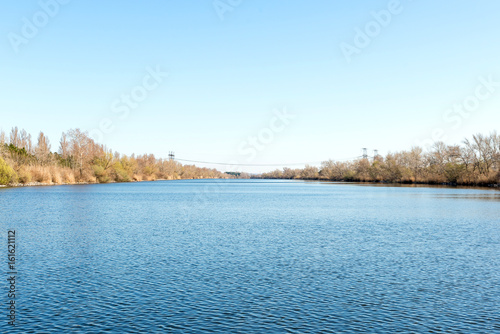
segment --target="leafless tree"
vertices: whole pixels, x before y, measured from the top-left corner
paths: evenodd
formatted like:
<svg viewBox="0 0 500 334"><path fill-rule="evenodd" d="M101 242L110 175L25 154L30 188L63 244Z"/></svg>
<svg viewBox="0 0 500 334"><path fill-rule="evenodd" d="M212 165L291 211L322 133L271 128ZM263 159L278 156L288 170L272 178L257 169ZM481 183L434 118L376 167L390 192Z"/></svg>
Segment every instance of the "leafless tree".
<svg viewBox="0 0 500 334"><path fill-rule="evenodd" d="M70 148L66 133L63 132L61 136L61 138L59 142L59 147L58 152L61 156L61 157L65 159L68 158L69 154L69 150Z"/></svg>
<svg viewBox="0 0 500 334"><path fill-rule="evenodd" d="M38 138L37 145L35 149L35 156L37 159L41 164L45 164L49 161L50 155L50 149L51 147L49 139L45 136L43 132L40 132Z"/></svg>
<svg viewBox="0 0 500 334"><path fill-rule="evenodd" d="M0 130L0 145L4 145L5 144L7 139L6 136L5 132L2 130Z"/></svg>
<svg viewBox="0 0 500 334"><path fill-rule="evenodd" d="M10 144L11 144L17 147L20 147L21 140L19 132L17 125L16 127L12 128L10 135Z"/></svg>

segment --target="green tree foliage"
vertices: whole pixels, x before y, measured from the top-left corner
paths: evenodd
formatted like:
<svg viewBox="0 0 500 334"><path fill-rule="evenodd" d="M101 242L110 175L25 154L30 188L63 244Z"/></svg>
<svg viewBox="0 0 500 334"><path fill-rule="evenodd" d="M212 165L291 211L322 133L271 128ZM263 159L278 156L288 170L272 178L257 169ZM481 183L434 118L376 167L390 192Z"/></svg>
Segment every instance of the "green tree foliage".
<svg viewBox="0 0 500 334"><path fill-rule="evenodd" d="M0 157L0 183L1 185L5 185L9 184L16 175L16 174L13 168L6 163L5 160Z"/></svg>

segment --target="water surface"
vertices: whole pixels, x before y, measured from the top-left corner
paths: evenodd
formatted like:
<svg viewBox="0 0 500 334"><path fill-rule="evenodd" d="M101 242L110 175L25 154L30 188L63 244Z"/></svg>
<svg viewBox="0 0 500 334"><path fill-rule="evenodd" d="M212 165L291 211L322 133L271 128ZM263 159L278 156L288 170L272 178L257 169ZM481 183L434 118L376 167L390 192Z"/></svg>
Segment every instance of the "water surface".
<svg viewBox="0 0 500 334"><path fill-rule="evenodd" d="M1 223L5 249L8 227L17 230L18 258L18 333L44 332L87 333L107 332L184 333L206 332L291 333L320 332L329 333L384 332L500 333L500 192L488 189L381 187L294 181L189 180L118 184L0 189ZM0 332L13 332L1 314ZM7 288L5 283L2 294L3 306L7 301ZM7 269L6 256L1 265L5 277Z"/></svg>

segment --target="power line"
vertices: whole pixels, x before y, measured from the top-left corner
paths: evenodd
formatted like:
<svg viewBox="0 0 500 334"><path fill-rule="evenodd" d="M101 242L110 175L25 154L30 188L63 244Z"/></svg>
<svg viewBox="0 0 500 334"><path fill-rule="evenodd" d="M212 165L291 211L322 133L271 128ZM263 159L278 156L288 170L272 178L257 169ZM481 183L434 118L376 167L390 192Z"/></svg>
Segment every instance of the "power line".
<svg viewBox="0 0 500 334"><path fill-rule="evenodd" d="M195 160L181 159L176 158L175 160L177 161L194 163L207 164L217 165L236 166L243 166L266 167L279 167L288 166L311 165L318 165L324 162L325 161L315 162L308 162L292 163L270 164L244 164L238 163L216 162L211 162ZM341 160L332 160L335 161L348 161L360 158L359 156L353 158ZM333 159L328 159L331 160ZM324 160L327 161L329 160Z"/></svg>
<svg viewBox="0 0 500 334"><path fill-rule="evenodd" d="M176 161L190 162L195 163L211 164L218 165L241 166L284 166L301 165L305 165L310 164L308 165L316 164L320 164L323 162L312 162L292 163L272 164L247 164L233 163L213 162L201 161L182 159L178 159L177 157Z"/></svg>

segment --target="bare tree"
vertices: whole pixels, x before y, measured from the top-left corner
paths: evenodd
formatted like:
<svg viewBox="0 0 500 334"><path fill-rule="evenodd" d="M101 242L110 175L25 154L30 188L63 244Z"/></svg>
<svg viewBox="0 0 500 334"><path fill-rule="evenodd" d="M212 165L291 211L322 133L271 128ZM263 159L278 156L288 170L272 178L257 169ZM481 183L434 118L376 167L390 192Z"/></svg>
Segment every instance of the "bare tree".
<svg viewBox="0 0 500 334"><path fill-rule="evenodd" d="M17 126L13 128L12 129L10 135L10 144L11 144L17 147L21 147L20 146L21 141L19 131Z"/></svg>
<svg viewBox="0 0 500 334"><path fill-rule="evenodd" d="M0 130L0 145L4 145L5 144L7 139L6 136L5 132L2 130Z"/></svg>
<svg viewBox="0 0 500 334"><path fill-rule="evenodd" d="M69 150L71 155L75 158L77 162L77 166L73 166L74 168L78 167L80 174L82 178L84 166L88 165L91 159L91 149L90 147L93 142L89 137L87 132L83 132L78 128L76 129L72 129L67 132L67 136L69 137Z"/></svg>
<svg viewBox="0 0 500 334"><path fill-rule="evenodd" d="M22 129L20 133L20 146L18 147L25 149L27 153L31 154L35 153L34 152L32 144L32 138L30 133L29 135L25 129Z"/></svg>
<svg viewBox="0 0 500 334"><path fill-rule="evenodd" d="M49 158L51 145L49 139L45 136L43 132L40 132L38 138L37 147L36 145L35 152L35 156L38 160L40 162L43 164L47 163L50 159Z"/></svg>
<svg viewBox="0 0 500 334"><path fill-rule="evenodd" d="M69 154L69 143L67 137L67 135L63 132L61 136L61 138L59 142L59 147L58 152L61 156L61 157L65 159L68 158Z"/></svg>
<svg viewBox="0 0 500 334"><path fill-rule="evenodd" d="M500 171L500 135L495 131L490 134L492 151L493 164L492 168L496 171Z"/></svg>
<svg viewBox="0 0 500 334"><path fill-rule="evenodd" d="M408 166L412 171L415 178L417 179L422 176L421 175L421 171L425 165L424 163L423 150L421 147L412 147L411 151L409 153L409 166Z"/></svg>
<svg viewBox="0 0 500 334"><path fill-rule="evenodd" d="M494 162L495 154L495 145L493 135L489 136L485 136L481 134L473 135L472 141L466 140L465 143L468 148L474 152L475 167L479 170L480 174L487 174L492 166Z"/></svg>

